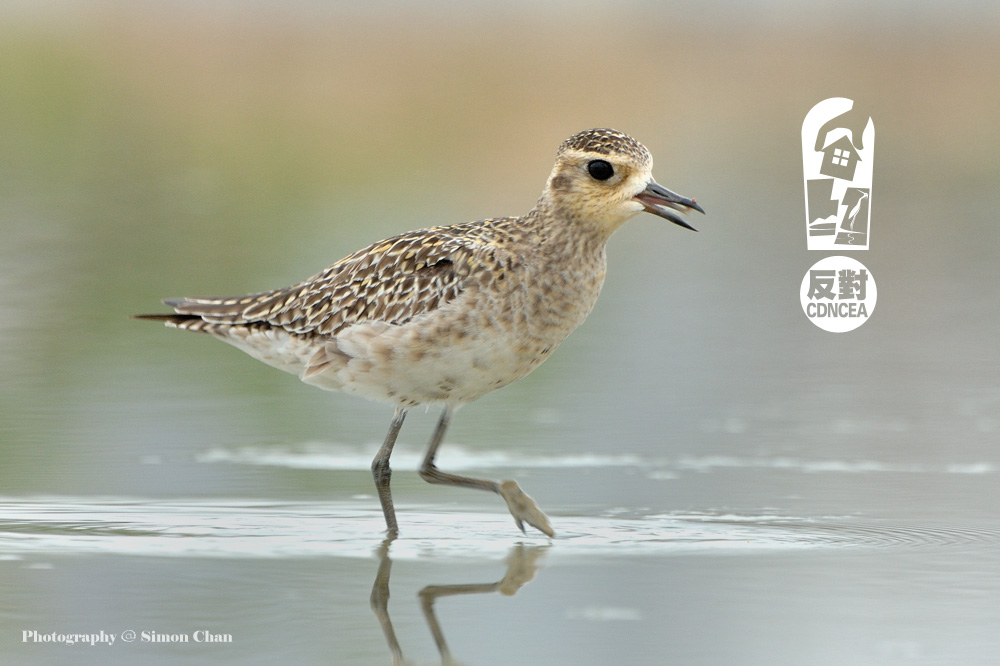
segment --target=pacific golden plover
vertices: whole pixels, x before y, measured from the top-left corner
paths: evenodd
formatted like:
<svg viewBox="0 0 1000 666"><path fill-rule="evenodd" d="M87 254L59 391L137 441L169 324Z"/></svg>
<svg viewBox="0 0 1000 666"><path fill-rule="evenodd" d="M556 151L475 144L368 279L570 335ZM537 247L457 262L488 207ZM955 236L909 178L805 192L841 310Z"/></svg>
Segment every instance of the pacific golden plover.
<svg viewBox="0 0 1000 666"><path fill-rule="evenodd" d="M593 129L574 135L561 144L544 191L532 210L522 217L506 217L412 231L376 243L349 256L295 286L234 298L182 298L165 300L175 313L142 315L138 318L161 320L171 327L207 333L274 367L298 375L302 381L329 390L339 390L396 405L389 431L371 466L390 538L399 534L390 489L390 455L408 409L436 403L444 408L419 472L424 481L492 491L502 496L522 533L526 522L551 537L554 533L546 516L514 480L498 482L442 472L435 465L435 456L455 408L531 373L587 317L598 297L605 276L607 239L629 219L644 210L693 230L676 212L692 209L705 213L698 204L661 186L651 177L652 157L644 146L628 135L609 129Z"/></svg>

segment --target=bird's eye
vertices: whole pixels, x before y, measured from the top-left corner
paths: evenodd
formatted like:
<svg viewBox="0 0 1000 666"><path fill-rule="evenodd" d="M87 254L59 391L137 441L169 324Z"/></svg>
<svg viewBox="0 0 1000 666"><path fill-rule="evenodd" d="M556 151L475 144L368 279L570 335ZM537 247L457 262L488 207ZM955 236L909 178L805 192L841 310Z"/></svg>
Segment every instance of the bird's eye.
<svg viewBox="0 0 1000 666"><path fill-rule="evenodd" d="M588 163L587 168L589 173L595 180L602 181L608 180L610 178L614 175L614 168L610 163L604 160L593 160Z"/></svg>

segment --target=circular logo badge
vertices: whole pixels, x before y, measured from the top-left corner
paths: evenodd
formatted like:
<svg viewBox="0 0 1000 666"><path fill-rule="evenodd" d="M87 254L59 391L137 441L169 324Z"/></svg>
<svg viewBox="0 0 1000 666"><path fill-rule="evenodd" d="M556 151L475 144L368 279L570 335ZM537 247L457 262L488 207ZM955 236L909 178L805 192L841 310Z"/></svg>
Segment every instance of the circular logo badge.
<svg viewBox="0 0 1000 666"><path fill-rule="evenodd" d="M853 258L842 256L831 256L818 261L807 271L800 288L800 300L806 316L817 326L829 332L845 332L853 330L865 323L871 315L876 305L877 291L874 278L864 265Z"/></svg>

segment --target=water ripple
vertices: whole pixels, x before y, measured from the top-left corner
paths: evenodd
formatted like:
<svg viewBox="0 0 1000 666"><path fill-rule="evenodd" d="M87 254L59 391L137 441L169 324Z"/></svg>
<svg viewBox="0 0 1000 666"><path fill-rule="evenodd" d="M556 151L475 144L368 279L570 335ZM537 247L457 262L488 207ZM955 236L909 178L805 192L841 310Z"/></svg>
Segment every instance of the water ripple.
<svg viewBox="0 0 1000 666"><path fill-rule="evenodd" d="M384 530L380 511L362 503L290 503L238 500L160 500L133 498L41 497L0 499L0 558L18 558L33 553L77 555L91 553L149 556L281 558L288 557L370 557ZM559 536L553 541L554 552L569 556L652 555L691 552L739 553L760 551L847 548L916 548L932 546L995 548L1000 544L1000 530L955 528L836 517L807 518L765 515L675 514L636 516L550 516ZM399 558L484 557L501 556L517 541L548 543L543 536L517 534L509 516L498 513L443 511L414 505L401 507L406 517L403 536L393 544L393 556Z"/></svg>
<svg viewBox="0 0 1000 666"><path fill-rule="evenodd" d="M980 461L933 464L884 462L875 460L806 459L783 456L744 457L715 455L668 458L647 458L632 454L599 454L595 453L536 455L526 452L469 449L458 445L448 445L448 468L456 470L505 468L594 468L623 467L640 469L651 478L672 478L679 472L709 473L718 469L761 469L816 474L832 473L843 474L895 473L902 474L994 474L1000 467L990 462ZM241 464L301 469L368 470L379 444L362 447L320 442L307 442L290 446L247 446L233 449L218 447L207 450L197 456L198 462ZM422 451L401 448L394 453L393 467L403 470L416 470L424 456Z"/></svg>

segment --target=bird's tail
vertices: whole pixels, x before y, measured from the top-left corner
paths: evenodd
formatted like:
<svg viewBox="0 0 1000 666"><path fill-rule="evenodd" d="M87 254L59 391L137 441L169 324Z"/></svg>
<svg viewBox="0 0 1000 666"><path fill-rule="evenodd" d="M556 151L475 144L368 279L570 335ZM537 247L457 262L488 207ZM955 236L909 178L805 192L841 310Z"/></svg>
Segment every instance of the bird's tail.
<svg viewBox="0 0 1000 666"><path fill-rule="evenodd" d="M270 295L274 292L265 292L260 294L238 297L208 298L183 298L165 299L163 303L174 309L174 313L143 314L131 315L135 319L162 321L166 326L187 330L209 332L217 326L248 324L244 314L249 304L257 303L262 298Z"/></svg>
<svg viewBox="0 0 1000 666"><path fill-rule="evenodd" d="M131 315L132 319L150 320L163 322L167 327L202 332L209 332L210 327L218 325L211 324L199 316L173 313L169 314L157 313L159 314L141 314Z"/></svg>

